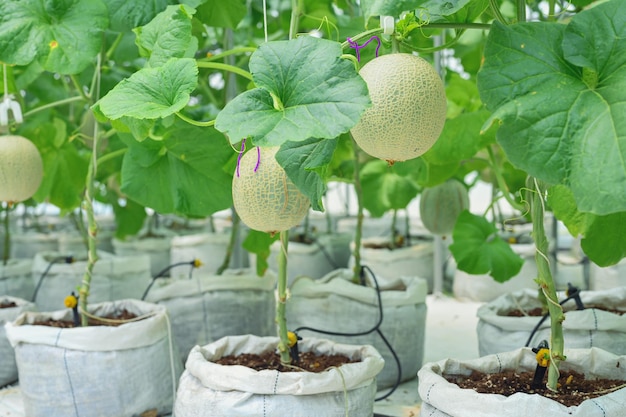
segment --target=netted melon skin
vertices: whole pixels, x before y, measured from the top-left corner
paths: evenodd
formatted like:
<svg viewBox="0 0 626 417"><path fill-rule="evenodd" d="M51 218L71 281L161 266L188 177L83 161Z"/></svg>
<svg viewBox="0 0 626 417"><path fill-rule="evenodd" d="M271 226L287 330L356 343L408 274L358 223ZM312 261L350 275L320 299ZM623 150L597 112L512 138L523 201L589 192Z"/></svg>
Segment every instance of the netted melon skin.
<svg viewBox="0 0 626 417"><path fill-rule="evenodd" d="M435 70L426 60L410 54L398 53L378 57L364 65L359 73L367 84L372 104L364 113L358 123L351 131L353 137L362 150L372 156L392 162L409 160L420 156L430 149L439 137L445 124L447 104L443 82Z"/></svg>
<svg viewBox="0 0 626 417"><path fill-rule="evenodd" d="M43 164L41 156L35 145L29 140L21 136L11 135L6 136L0 136L0 201L15 203L26 200L34 195L42 182L43 176Z"/></svg>
<svg viewBox="0 0 626 417"><path fill-rule="evenodd" d="M289 229L299 224L308 212L310 205L310 200L298 190L294 183L289 180L284 170L275 159L278 147L260 148L260 159L256 149L252 149L242 156L239 167L234 176L232 186L232 191L234 207L244 224L255 230L271 233L275 233ZM254 171L258 160L258 170Z"/></svg>
<svg viewBox="0 0 626 417"><path fill-rule="evenodd" d="M433 187L427 188L421 193L419 209L421 220L427 230L436 235L446 235L451 234L453 230L459 215L464 210L469 209L470 204L468 192L465 186L458 181L452 179Z"/></svg>

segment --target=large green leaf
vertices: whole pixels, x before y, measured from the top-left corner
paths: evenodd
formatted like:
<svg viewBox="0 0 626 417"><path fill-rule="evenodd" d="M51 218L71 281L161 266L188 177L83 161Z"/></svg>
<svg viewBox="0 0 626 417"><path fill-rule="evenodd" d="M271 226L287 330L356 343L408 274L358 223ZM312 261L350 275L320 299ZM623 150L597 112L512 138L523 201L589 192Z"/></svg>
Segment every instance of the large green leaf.
<svg viewBox="0 0 626 417"><path fill-rule="evenodd" d="M489 35L485 52L485 63L478 79L482 99L494 113L491 121L499 118L502 122L497 134L498 141L513 164L550 184L562 184L571 188L579 210L600 215L626 211L626 120L623 116L626 112L626 39L626 1L611 1L577 14L568 26L558 23L523 23L507 26L495 23Z"/></svg>
<svg viewBox="0 0 626 417"><path fill-rule="evenodd" d="M110 28L115 31L120 32L126 32L132 29L146 24L153 19L156 15L164 10L168 4L168 0L103 0L107 5L109 10Z"/></svg>
<svg viewBox="0 0 626 417"><path fill-rule="evenodd" d="M135 28L136 42L142 56L149 57L148 65L152 67L157 67L163 65L171 58L192 58L197 48L197 40L192 34L192 25L191 21L194 10L181 4L174 6L168 6L164 11L160 13L145 26Z"/></svg>
<svg viewBox="0 0 626 417"><path fill-rule="evenodd" d="M457 268L471 274L490 274L497 282L505 282L519 273L524 262L522 258L515 254L509 245L498 236L498 231L494 225L487 221L484 217L475 215L466 210L459 215L453 233L453 243L449 247L457 263Z"/></svg>
<svg viewBox="0 0 626 417"><path fill-rule="evenodd" d="M388 16L399 17L402 12L416 9L423 0L362 0L361 3L362 12L366 20L373 16Z"/></svg>
<svg viewBox="0 0 626 417"><path fill-rule="evenodd" d="M623 237L626 233L626 212L622 212L601 216L588 213L582 213L577 209L572 192L566 186L556 186L550 188L548 195L548 201L556 217L564 223L573 236L582 235L581 246L586 255L595 263L601 266L607 266L615 264L626 256L626 241Z"/></svg>
<svg viewBox="0 0 626 417"><path fill-rule="evenodd" d="M268 233L258 231L250 229L245 239L242 244L242 247L248 252L256 254L256 263L255 268L258 276L263 276L266 272L269 266L268 261L267 261L271 253L271 248L272 243L279 239L280 234L275 234L272 236Z"/></svg>
<svg viewBox="0 0 626 417"><path fill-rule="evenodd" d="M400 209L406 208L410 201L417 196L419 189L414 181L407 175L401 175L395 166L390 166L386 161L378 160L372 160L363 167L360 174L361 184L363 192L363 202L364 208L368 210L373 217L379 217L389 210Z"/></svg>
<svg viewBox="0 0 626 417"><path fill-rule="evenodd" d="M19 133L29 138L35 143L41 154L44 165L44 177L42 183L33 198L39 202L48 201L59 208L64 212L68 212L76 208L81 204L86 182L86 177L88 165L88 161L78 153L75 143L68 142L67 125L60 119L56 118L49 121L35 121L26 125L24 130Z"/></svg>
<svg viewBox="0 0 626 417"><path fill-rule="evenodd" d="M166 117L180 110L188 104L191 92L196 88L198 70L194 59L187 58L172 58L160 67L154 68L143 68L121 82L94 105L94 111L114 120L126 116L138 119L154 119Z"/></svg>
<svg viewBox="0 0 626 417"><path fill-rule="evenodd" d="M352 62L341 58L342 50L339 43L303 35L295 40L270 42L262 45L251 55L249 67L257 88L244 92L227 104L217 117L215 128L227 134L233 144L244 138L250 138L255 145L277 146L287 141L302 141L313 137L317 138L332 139L352 128L370 103L365 82L358 75Z"/></svg>
<svg viewBox="0 0 626 417"><path fill-rule="evenodd" d="M219 0L205 0L204 3L197 7L198 12L196 16L200 21L208 26L215 27L236 28L239 23L245 16L247 12L246 2L243 0L231 0L227 1Z"/></svg>
<svg viewBox="0 0 626 417"><path fill-rule="evenodd" d="M311 201L311 206L314 210L323 211L322 198L326 190L326 186L324 180L326 168L330 162L337 144L338 139L332 140L309 139L301 142L287 142L281 146L280 150L276 153L276 158L279 163L285 170L290 179Z"/></svg>
<svg viewBox="0 0 626 417"><path fill-rule="evenodd" d="M122 168L122 181L121 190L133 200L160 213L174 213L191 216L204 217L232 206L231 188L232 177L221 168L229 160L233 152L226 139L218 132L211 128L201 128L189 125L179 120L175 125L162 134L162 141L146 140L138 143L129 135L121 135L129 148L124 157Z"/></svg>
<svg viewBox="0 0 626 417"><path fill-rule="evenodd" d="M127 236L134 236L138 234L142 228L147 216L145 208L139 204L130 199L125 199L122 206L120 203L120 199L116 197L110 199L109 203L113 209L116 224L115 233L115 237L119 239L123 239Z"/></svg>
<svg viewBox="0 0 626 417"><path fill-rule="evenodd" d="M102 32L108 27L108 9L101 0L51 1L34 0L3 0L0 4L0 61L11 64L26 65L38 59L46 70L63 74L77 74L93 62L102 45Z"/></svg>

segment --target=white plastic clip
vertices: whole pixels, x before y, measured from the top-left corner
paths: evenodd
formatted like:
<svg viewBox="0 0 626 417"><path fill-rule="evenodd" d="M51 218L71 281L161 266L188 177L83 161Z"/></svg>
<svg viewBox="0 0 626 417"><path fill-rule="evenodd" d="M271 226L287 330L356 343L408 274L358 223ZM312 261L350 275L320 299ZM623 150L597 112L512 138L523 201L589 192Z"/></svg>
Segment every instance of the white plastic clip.
<svg viewBox="0 0 626 417"><path fill-rule="evenodd" d="M12 93L4 96L3 100L0 103L0 125L5 126L9 124L9 111L11 112L16 123L22 123L23 121L21 107L18 101L14 101Z"/></svg>
<svg viewBox="0 0 626 417"><path fill-rule="evenodd" d="M394 34L393 33L395 29L395 20L393 16L380 16L380 25L383 29L383 34L388 35Z"/></svg>

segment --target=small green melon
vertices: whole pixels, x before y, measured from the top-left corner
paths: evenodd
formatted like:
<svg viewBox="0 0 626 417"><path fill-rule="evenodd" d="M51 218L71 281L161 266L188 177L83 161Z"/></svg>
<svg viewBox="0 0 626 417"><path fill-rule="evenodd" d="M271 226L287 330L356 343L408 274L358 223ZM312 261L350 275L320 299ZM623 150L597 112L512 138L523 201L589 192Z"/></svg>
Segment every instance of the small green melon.
<svg viewBox="0 0 626 417"><path fill-rule="evenodd" d="M427 188L421 194L419 207L420 213L420 217L425 227L432 233L438 235L448 235L453 231L455 224L460 213L464 210L469 209L469 197L467 189L459 180L451 179L446 182L433 187Z"/></svg>

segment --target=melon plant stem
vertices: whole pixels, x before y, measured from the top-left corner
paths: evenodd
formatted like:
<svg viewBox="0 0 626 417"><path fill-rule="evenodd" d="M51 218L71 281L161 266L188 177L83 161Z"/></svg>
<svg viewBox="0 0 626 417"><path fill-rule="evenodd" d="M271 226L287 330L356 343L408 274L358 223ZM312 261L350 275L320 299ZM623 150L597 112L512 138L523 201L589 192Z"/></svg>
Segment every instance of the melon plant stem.
<svg viewBox="0 0 626 417"><path fill-rule="evenodd" d="M546 299L551 322L551 331L550 352L551 358L548 373L548 381L547 388L556 393L559 374L559 365L561 361L566 359L563 354L564 346L562 323L565 318L562 307L559 303L556 293L555 283L551 272L549 260L547 256L548 252L548 241L546 236L544 227L545 203L544 197L545 189L545 184L536 179L533 179L533 190L531 198L531 214L533 226L532 232L536 247L536 253L535 258L538 271L538 275L537 282L541 291L544 295Z"/></svg>
<svg viewBox="0 0 626 417"><path fill-rule="evenodd" d="M278 294L276 318L278 328L279 342L278 347L281 363L290 365L291 361L289 346L288 332L286 320L287 283L287 261L289 234L288 230L280 232L281 251L280 249L277 259L278 265L278 277L277 288Z"/></svg>
<svg viewBox="0 0 626 417"><path fill-rule="evenodd" d="M7 265L10 254L10 246L11 242L10 235L10 231L9 224L10 226L9 215L10 207L9 203L6 203L4 217L4 238L3 261L3 265Z"/></svg>
<svg viewBox="0 0 626 417"><path fill-rule="evenodd" d="M364 218L363 209L363 205L362 188L360 180L360 164L359 157L360 149L356 142L352 138L352 142L354 151L354 186L357 202L357 222L355 230L353 255L354 261L353 277L352 279L353 283L360 283L361 267L361 251L360 253L361 246L363 222Z"/></svg>
<svg viewBox="0 0 626 417"><path fill-rule="evenodd" d="M221 275L229 267L234 250L236 241L238 236L239 230L240 219L235 210L233 208L232 213L232 223L230 236L229 241L223 261L219 268L217 269L216 274Z"/></svg>

